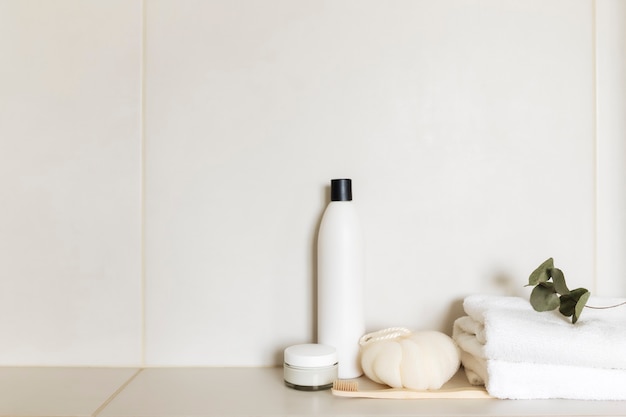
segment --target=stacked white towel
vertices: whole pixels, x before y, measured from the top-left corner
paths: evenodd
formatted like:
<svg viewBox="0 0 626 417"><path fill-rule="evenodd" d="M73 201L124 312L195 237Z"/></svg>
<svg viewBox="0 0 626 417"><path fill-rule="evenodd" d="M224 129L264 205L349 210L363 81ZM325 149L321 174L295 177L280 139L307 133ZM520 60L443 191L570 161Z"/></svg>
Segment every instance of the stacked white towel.
<svg viewBox="0 0 626 417"><path fill-rule="evenodd" d="M609 400L626 400L626 306L604 310L585 309L576 325L557 312L535 312L528 300L516 297L475 295L465 298L463 305L467 315L455 320L452 336L462 350L461 359L470 383L477 385L484 384L491 395L498 398L521 399L540 399L555 398ZM622 299L607 299L592 297L587 305L602 306L614 305L626 301Z"/></svg>

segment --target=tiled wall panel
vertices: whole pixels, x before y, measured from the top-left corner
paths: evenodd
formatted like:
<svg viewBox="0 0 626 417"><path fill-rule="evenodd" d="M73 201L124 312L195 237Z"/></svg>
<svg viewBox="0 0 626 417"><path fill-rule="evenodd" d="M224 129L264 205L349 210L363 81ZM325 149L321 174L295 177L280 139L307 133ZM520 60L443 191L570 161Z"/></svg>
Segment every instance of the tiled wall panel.
<svg viewBox="0 0 626 417"><path fill-rule="evenodd" d="M139 1L43 1L2 0L0 4L0 332L3 341L0 350L0 365L74 365L91 364L114 365L137 364L141 359L141 156L140 125L141 9Z"/></svg>
<svg viewBox="0 0 626 417"><path fill-rule="evenodd" d="M626 296L626 64L626 2L615 0L602 0L596 2L596 21L597 125L597 275L599 294Z"/></svg>
<svg viewBox="0 0 626 417"><path fill-rule="evenodd" d="M351 177L367 238L367 326L371 330L390 325L449 330L463 296L474 292L524 295L528 274L543 260L552 255L574 284L594 286L594 116L593 7L592 1L425 1L204 2L155 0L146 3L146 361L150 364L264 365L278 362L284 345L312 340L314 333L315 234L325 203L326 183L333 177Z"/></svg>

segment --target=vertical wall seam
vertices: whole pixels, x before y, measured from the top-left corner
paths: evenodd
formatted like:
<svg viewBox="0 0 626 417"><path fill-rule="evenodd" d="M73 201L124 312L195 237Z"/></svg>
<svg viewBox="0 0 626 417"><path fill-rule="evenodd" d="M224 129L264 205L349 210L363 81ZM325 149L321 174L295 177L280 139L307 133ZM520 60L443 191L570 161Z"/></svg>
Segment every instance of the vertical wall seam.
<svg viewBox="0 0 626 417"><path fill-rule="evenodd" d="M599 257L598 249L599 233L599 223L598 219L599 209L599 159L598 118L598 60L597 47L598 37L597 30L598 26L597 21L597 0L592 0L592 35L592 59L593 63L592 76L593 114L592 113L593 137L593 175L594 193L593 216L593 283L592 292L595 293L598 288L598 279Z"/></svg>
<svg viewBox="0 0 626 417"><path fill-rule="evenodd" d="M140 362L141 366L145 366L146 344L146 297L145 293L146 273L145 246L145 145L145 51L146 33L145 0L140 0L140 107L139 111L140 115L140 148L141 182L140 186L141 226L141 283L140 287L141 291L140 301L141 307L141 334L140 338L141 342Z"/></svg>

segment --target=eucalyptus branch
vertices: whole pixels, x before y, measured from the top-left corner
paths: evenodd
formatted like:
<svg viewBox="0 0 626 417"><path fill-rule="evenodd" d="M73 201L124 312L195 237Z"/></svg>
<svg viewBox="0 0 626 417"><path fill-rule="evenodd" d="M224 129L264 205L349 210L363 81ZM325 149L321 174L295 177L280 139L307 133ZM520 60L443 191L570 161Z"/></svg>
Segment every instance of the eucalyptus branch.
<svg viewBox="0 0 626 417"><path fill-rule="evenodd" d="M602 310L603 309L610 309L626 305L626 301L615 305L598 307L599 306L593 306L587 305L585 306L586 308Z"/></svg>
<svg viewBox="0 0 626 417"><path fill-rule="evenodd" d="M611 306L602 307L588 306L586 304L591 294L586 288L578 288L570 291L567 286L563 272L559 269L554 267L554 262L552 257L545 261L530 274L528 286L534 286L530 298L530 302L533 308L537 311L550 311L558 308L560 313L567 317L571 317L572 323L576 323L585 307L593 309L608 309L626 305L626 302Z"/></svg>

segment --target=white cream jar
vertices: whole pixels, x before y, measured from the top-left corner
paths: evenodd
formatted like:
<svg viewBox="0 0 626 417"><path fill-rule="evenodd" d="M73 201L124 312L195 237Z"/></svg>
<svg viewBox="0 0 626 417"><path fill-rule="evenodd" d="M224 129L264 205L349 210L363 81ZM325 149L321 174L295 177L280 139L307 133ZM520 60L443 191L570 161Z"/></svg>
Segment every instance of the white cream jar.
<svg viewBox="0 0 626 417"><path fill-rule="evenodd" d="M336 348L319 344L301 344L288 347L284 351L284 381L287 386L298 390L313 391L327 389L332 387L333 381L337 379L337 373L338 365Z"/></svg>

